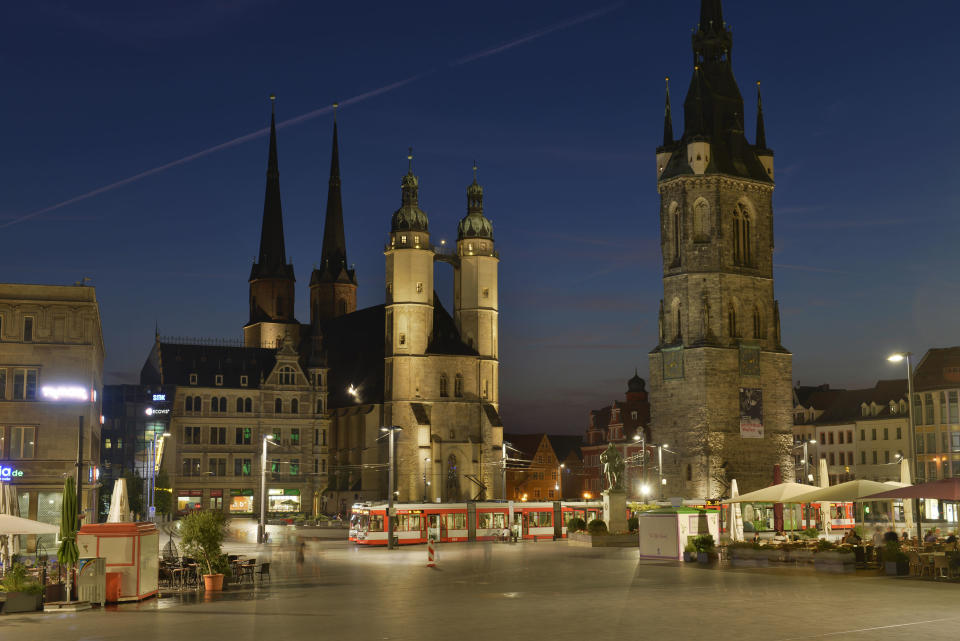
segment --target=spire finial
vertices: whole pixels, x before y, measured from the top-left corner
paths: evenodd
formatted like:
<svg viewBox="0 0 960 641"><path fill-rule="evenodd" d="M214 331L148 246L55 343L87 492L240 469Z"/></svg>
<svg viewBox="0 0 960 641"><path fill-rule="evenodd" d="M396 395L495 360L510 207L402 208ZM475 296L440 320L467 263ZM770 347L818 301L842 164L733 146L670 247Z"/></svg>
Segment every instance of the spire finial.
<svg viewBox="0 0 960 641"><path fill-rule="evenodd" d="M664 132L663 147L670 146L673 142L673 132L672 113L669 82L670 80L669 76L665 76L666 94Z"/></svg>
<svg viewBox="0 0 960 641"><path fill-rule="evenodd" d="M473 180L474 184L477 184L477 178L478 167L477 162L478 161L474 160L472 170L473 168Z"/></svg>
<svg viewBox="0 0 960 641"><path fill-rule="evenodd" d="M337 116L337 111L339 106L339 102L335 102L332 104L333 116L334 124L336 124Z"/></svg>
<svg viewBox="0 0 960 641"><path fill-rule="evenodd" d="M757 93L757 119L756 142L756 147L763 149L767 149L767 144L765 132L765 125L763 113L761 89L761 81L756 81Z"/></svg>
<svg viewBox="0 0 960 641"><path fill-rule="evenodd" d="M413 147L411 146L409 147L408 148L408 173L412 174L413 151Z"/></svg>
<svg viewBox="0 0 960 641"><path fill-rule="evenodd" d="M271 93L269 97L269 99L271 103L271 112L272 116L275 112L275 109L276 95Z"/></svg>

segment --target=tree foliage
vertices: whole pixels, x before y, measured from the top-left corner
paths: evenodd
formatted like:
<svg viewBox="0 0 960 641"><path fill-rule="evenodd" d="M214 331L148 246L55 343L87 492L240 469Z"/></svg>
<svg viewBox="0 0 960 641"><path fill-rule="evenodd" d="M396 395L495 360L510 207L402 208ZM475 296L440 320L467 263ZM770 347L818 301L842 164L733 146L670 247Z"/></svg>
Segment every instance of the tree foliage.
<svg viewBox="0 0 960 641"><path fill-rule="evenodd" d="M225 536L227 518L222 512L213 510L193 511L180 520L179 528L185 555L202 560L208 571L207 574L215 574L217 569L221 566L222 546Z"/></svg>

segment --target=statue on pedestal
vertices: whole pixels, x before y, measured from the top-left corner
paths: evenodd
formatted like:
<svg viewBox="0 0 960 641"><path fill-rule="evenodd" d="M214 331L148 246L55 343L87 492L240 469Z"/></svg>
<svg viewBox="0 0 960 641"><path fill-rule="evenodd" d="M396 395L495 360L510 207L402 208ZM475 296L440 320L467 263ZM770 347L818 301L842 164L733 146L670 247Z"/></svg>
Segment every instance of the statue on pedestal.
<svg viewBox="0 0 960 641"><path fill-rule="evenodd" d="M603 472L607 482L607 490L623 490L623 478L625 467L624 460L618 448L611 442L607 448L600 456L600 461L603 466Z"/></svg>

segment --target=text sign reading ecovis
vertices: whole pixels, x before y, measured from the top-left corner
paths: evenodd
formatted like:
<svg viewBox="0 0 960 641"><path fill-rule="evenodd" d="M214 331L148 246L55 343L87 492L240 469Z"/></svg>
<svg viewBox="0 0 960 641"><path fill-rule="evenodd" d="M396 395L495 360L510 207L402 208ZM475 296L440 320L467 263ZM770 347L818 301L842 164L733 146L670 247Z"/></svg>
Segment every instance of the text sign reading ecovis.
<svg viewBox="0 0 960 641"><path fill-rule="evenodd" d="M9 466L0 465L0 482L10 481L14 479L22 478L24 475L22 470L19 470Z"/></svg>

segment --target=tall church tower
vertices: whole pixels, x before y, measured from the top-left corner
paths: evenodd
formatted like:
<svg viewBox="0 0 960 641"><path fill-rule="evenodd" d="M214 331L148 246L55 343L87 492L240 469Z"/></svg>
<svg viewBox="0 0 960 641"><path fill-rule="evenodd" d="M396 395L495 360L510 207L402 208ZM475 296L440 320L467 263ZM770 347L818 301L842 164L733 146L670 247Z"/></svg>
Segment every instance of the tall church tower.
<svg viewBox="0 0 960 641"><path fill-rule="evenodd" d="M293 266L286 260L279 178L274 102L276 97L271 96L272 105L266 190L258 260L253 264L249 280L250 290L250 317L243 329L245 347L277 347L288 335L296 345L299 341L299 325L294 317L295 281Z"/></svg>
<svg viewBox="0 0 960 641"><path fill-rule="evenodd" d="M334 119L332 150L328 191L320 267L312 272L310 284L311 309L311 323L315 328L320 322L348 314L356 311L357 280L354 270L348 267L346 252L341 191L337 123Z"/></svg>
<svg viewBox="0 0 960 641"><path fill-rule="evenodd" d="M664 452L665 496L717 498L729 495L730 480L737 479L741 491L751 491L774 483L777 465L784 480L792 480L792 356L781 344L779 310L773 293L773 153L766 148L762 109L758 115L756 142L750 145L745 136L743 101L732 71L732 31L723 19L721 0L702 0L700 22L693 35L693 74L684 106L684 134L675 142L668 86L663 144L657 151L657 162L664 296L660 304L659 343L650 354L651 416L652 438L676 453Z"/></svg>
<svg viewBox="0 0 960 641"><path fill-rule="evenodd" d="M496 360L498 356L498 269L499 257L495 249L491 222L483 214L483 189L478 183L474 166L474 180L467 190L467 215L459 222L457 248L459 267L455 274L455 321L463 341L478 352L480 356Z"/></svg>

